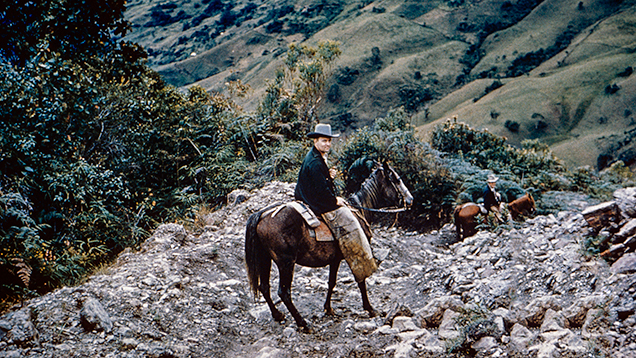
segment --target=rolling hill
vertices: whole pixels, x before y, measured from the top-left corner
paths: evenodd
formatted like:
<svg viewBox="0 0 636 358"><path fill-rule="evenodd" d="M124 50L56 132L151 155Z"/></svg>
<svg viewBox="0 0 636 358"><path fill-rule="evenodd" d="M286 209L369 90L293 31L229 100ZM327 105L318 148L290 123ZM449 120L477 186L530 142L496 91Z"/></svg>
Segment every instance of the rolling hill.
<svg viewBox="0 0 636 358"><path fill-rule="evenodd" d="M636 90L636 77L632 74L636 61L636 0L444 0L432 1L386 0L382 1L356 0L245 1L195 0L164 2L153 0L137 0L129 3L126 16L134 27L126 38L144 46L149 52L149 64L175 86L199 85L210 91L224 92L227 81L239 79L253 88L251 95L239 103L248 110L256 108L268 80L281 65L288 44L302 42L312 45L324 39L339 40L342 54L333 67L318 116L321 121L329 121L340 130L353 130L369 123L392 108L403 106L409 111L420 135L426 137L433 127L453 115L470 125L506 137L511 144L519 146L524 139L540 139L571 167L589 165L602 169L617 159L636 166Z"/></svg>

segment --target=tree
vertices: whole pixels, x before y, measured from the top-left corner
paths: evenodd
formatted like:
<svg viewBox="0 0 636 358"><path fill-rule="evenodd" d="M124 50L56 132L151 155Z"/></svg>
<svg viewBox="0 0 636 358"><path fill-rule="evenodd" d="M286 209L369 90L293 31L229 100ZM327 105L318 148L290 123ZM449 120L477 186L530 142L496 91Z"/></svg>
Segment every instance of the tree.
<svg viewBox="0 0 636 358"><path fill-rule="evenodd" d="M0 11L0 26L3 30L0 34L0 54L13 64L21 66L30 58L39 55L44 51L58 53L64 59L70 59L82 54L108 51L111 44L112 35L124 36L129 26L123 17L125 6L125 0L106 0L97 2L86 0L51 0L49 1L4 1Z"/></svg>

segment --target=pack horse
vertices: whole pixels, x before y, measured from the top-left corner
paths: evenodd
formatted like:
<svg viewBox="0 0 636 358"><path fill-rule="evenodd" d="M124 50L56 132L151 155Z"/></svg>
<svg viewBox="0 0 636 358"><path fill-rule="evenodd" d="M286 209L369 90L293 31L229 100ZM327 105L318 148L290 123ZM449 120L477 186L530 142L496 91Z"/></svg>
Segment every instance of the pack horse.
<svg viewBox="0 0 636 358"><path fill-rule="evenodd" d="M278 294L299 327L307 331L311 330L292 302L291 287L295 264L315 268L330 266L327 296L324 306L327 315L335 314L331 306L331 298L336 282L337 274L343 255L336 241L318 241L310 234L310 230L299 212L288 206L284 206L273 214L270 208L263 209L251 215L247 221L245 249L245 259L250 287L255 296L262 294L270 309L273 317L277 321L284 321L284 315L276 307L270 295L270 273L272 260L276 263L279 273L279 283ZM347 199L348 204L355 208L379 211L405 210L412 204L413 198L397 173L387 164L376 164L371 173L362 184L359 190ZM376 315L368 299L365 280L361 280L358 284L362 298L363 308L372 316ZM364 219L360 219L363 226L367 226ZM397 209L386 209L390 207Z"/></svg>

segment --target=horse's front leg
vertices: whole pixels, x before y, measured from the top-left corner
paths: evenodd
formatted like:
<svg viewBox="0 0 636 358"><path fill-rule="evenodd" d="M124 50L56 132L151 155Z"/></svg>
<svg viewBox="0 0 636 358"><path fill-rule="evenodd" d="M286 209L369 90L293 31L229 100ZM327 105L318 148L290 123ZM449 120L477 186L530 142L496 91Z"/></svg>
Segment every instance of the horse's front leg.
<svg viewBox="0 0 636 358"><path fill-rule="evenodd" d="M340 261L329 264L330 266L329 279L328 286L328 290L324 307L325 313L328 315L333 315L335 314L331 306L331 300L332 294L336 284L337 274L339 269Z"/></svg>
<svg viewBox="0 0 636 358"><path fill-rule="evenodd" d="M311 330L294 305L292 301L291 292L291 285L293 277L293 272L295 263L291 261L283 264L278 264L279 270L279 276L280 278L278 294L281 299L295 320L299 328L308 333L312 331Z"/></svg>
<svg viewBox="0 0 636 358"><path fill-rule="evenodd" d="M363 280L357 283L360 290L364 309L369 312L369 316L371 317L375 317L376 313L369 301L367 291L366 284L366 280Z"/></svg>

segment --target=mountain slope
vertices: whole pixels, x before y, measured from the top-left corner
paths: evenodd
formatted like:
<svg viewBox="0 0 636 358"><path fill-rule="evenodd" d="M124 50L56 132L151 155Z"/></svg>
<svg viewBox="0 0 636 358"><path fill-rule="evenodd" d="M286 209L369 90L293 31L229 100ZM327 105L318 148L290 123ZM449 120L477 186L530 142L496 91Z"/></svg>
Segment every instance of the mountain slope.
<svg viewBox="0 0 636 358"><path fill-rule="evenodd" d="M429 118L437 119L424 124L420 129L420 133L425 133L446 117L454 115L476 127L483 127L508 138L515 145L527 138L538 138L551 145L556 155L564 159L571 165L596 165L600 155L622 155L633 162L633 157L628 158L633 147L630 143L636 123L634 119L634 78L629 75L632 64L636 63L636 39L633 35L636 30L636 9L632 7L614 15L587 28L573 40L571 45L524 76L501 80L502 86L487 94L481 89L491 85L495 80L483 80L453 93L430 107ZM518 131L512 131L506 128L506 121L518 123ZM420 123L427 121L423 117L418 116Z"/></svg>
<svg viewBox="0 0 636 358"><path fill-rule="evenodd" d="M325 39L341 41L342 54L332 69L318 113L318 119L330 122L340 130L353 130L369 123L392 108L403 106L413 115L413 124L421 126L419 133L424 136L440 121L453 115L477 128L485 128L509 138L511 144L518 145L523 139L538 138L552 146L558 156L571 166L598 165L600 169L618 158L630 164L636 163L636 149L633 144L634 106L631 73L634 63L634 1L598 0L472 0L420 1L398 0L371 1L367 0L239 1L205 0L164 4L154 0L139 0L130 4L127 15L134 27L128 38L150 49L150 64L171 83L178 86L197 84L211 91L224 92L227 81L239 79L253 87L251 96L239 102L248 111L256 108L267 82L281 65L288 45L294 42L304 42L311 45Z"/></svg>

